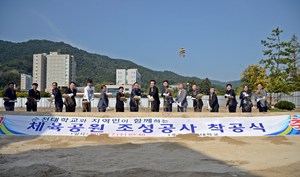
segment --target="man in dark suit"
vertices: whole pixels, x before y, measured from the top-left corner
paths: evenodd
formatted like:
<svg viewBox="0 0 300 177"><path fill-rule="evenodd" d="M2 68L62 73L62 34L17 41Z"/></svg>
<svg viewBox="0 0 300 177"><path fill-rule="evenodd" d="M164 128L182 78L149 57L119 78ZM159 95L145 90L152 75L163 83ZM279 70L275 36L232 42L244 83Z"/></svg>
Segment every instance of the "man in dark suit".
<svg viewBox="0 0 300 177"><path fill-rule="evenodd" d="M121 86L120 88L119 86L119 90L116 96L116 112L124 112L124 100L120 99L123 98L125 98L125 96L123 92L124 90L125 89Z"/></svg>
<svg viewBox="0 0 300 177"><path fill-rule="evenodd" d="M11 83L8 84L8 88L6 90L4 94L4 102L5 110L8 111L14 111L15 103L17 99L16 92L14 89L15 85L12 81Z"/></svg>
<svg viewBox="0 0 300 177"><path fill-rule="evenodd" d="M109 102L108 101L108 97L106 93L107 88L105 87L107 86L103 85L101 87L101 91L100 98L98 104L98 111L101 112L106 112L106 110L108 106Z"/></svg>
<svg viewBox="0 0 300 177"><path fill-rule="evenodd" d="M156 83L156 81L154 80L150 80L150 86L149 90L148 97L151 101L151 112L159 112L160 104L158 89L155 85Z"/></svg>
<svg viewBox="0 0 300 177"><path fill-rule="evenodd" d="M209 102L210 110L211 108L210 112L219 112L219 105L217 95L215 93L215 88L213 87L210 88Z"/></svg>
<svg viewBox="0 0 300 177"><path fill-rule="evenodd" d="M36 112L37 110L37 101L38 103L41 97L40 96L40 92L36 89L38 88L38 84L37 83L33 83L32 85L32 89L29 90L28 95L27 101L26 104L26 108L28 112L32 112L30 111Z"/></svg>
<svg viewBox="0 0 300 177"><path fill-rule="evenodd" d="M192 84L192 98L193 102L194 112L202 112L203 103L202 99L198 98L197 97L198 94L200 94L199 89L198 91L197 86L194 82L194 84Z"/></svg>
<svg viewBox="0 0 300 177"><path fill-rule="evenodd" d="M228 106L229 113L230 112L236 112L237 102L235 97L236 97L234 89L232 89L232 85L231 84L227 84L226 87L226 92L225 97L227 100L226 106Z"/></svg>
<svg viewBox="0 0 300 177"><path fill-rule="evenodd" d="M60 91L57 86L57 82L53 82L52 85L52 96L55 100L55 112L62 112L63 104L62 95Z"/></svg>
<svg viewBox="0 0 300 177"><path fill-rule="evenodd" d="M141 92L139 88L139 84L140 83L136 82L133 84L133 88L131 92L130 99L130 111L133 112L138 112L139 110L139 100L141 97Z"/></svg>
<svg viewBox="0 0 300 177"><path fill-rule="evenodd" d="M66 112L75 112L76 106L76 102L75 97L77 93L76 84L75 82L70 82L69 86L70 87L66 88L65 92L66 98L65 96L65 101L64 103L66 107Z"/></svg>

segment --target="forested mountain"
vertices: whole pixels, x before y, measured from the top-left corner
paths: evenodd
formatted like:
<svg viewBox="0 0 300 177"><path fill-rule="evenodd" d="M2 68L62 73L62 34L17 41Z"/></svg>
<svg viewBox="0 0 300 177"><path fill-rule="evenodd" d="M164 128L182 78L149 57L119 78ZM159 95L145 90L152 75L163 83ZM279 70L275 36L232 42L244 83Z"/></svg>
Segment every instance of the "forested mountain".
<svg viewBox="0 0 300 177"><path fill-rule="evenodd" d="M74 55L77 66L77 83L82 86L88 78L92 79L96 83L108 82L115 83L115 70L118 68L128 69L129 68L137 68L142 76L143 87L146 87L147 83L150 79L154 79L158 81L162 81L162 79L168 79L172 85L179 82L185 82L195 81L196 83L200 83L201 79L196 77L188 77L182 76L170 71L155 71L132 62L128 60L120 59L113 59L107 56L91 53L77 48L63 42L56 42L45 40L30 40L26 42L17 43L0 40L0 86L1 88L5 87L8 82L13 81L19 84L20 80L20 73L32 74L32 60L33 54L40 53L48 53L51 51L58 51L61 53ZM218 87L224 87L226 83L218 81L211 80L212 84ZM238 86L242 83L239 81L230 82L235 86Z"/></svg>

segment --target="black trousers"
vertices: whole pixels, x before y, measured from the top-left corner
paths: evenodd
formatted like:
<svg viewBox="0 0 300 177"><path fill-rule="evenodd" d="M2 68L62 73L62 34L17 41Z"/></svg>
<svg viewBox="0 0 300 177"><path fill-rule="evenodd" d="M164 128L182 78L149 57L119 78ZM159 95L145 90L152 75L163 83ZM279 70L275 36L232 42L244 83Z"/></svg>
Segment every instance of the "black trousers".
<svg viewBox="0 0 300 177"><path fill-rule="evenodd" d="M265 107L259 107L259 112L267 112L267 109L269 108Z"/></svg>
<svg viewBox="0 0 300 177"><path fill-rule="evenodd" d="M202 106L200 107L194 107L194 112L202 112Z"/></svg>
<svg viewBox="0 0 300 177"><path fill-rule="evenodd" d="M76 106L66 106L66 112L75 112L76 108Z"/></svg>
<svg viewBox="0 0 300 177"><path fill-rule="evenodd" d="M219 107L215 106L217 107L212 108L210 112L219 112Z"/></svg>
<svg viewBox="0 0 300 177"><path fill-rule="evenodd" d="M104 108L98 108L98 111L101 112L106 112L106 109Z"/></svg>
<svg viewBox="0 0 300 177"><path fill-rule="evenodd" d="M193 104L194 110L194 112L202 112L203 102L201 99L200 100L196 101L198 100L194 100Z"/></svg>
<svg viewBox="0 0 300 177"><path fill-rule="evenodd" d="M55 112L62 112L62 110L63 106L57 105L55 105Z"/></svg>
<svg viewBox="0 0 300 177"><path fill-rule="evenodd" d="M172 112L172 104L170 104L168 105L164 108L165 113L166 112Z"/></svg>
<svg viewBox="0 0 300 177"><path fill-rule="evenodd" d="M5 110L8 111L14 111L14 105L9 105L11 106L5 106Z"/></svg>
<svg viewBox="0 0 300 177"><path fill-rule="evenodd" d="M123 108L119 107L116 107L116 112L124 112L124 106Z"/></svg>
<svg viewBox="0 0 300 177"><path fill-rule="evenodd" d="M151 102L151 112L159 112L159 106L160 104L155 102Z"/></svg>
<svg viewBox="0 0 300 177"><path fill-rule="evenodd" d="M139 107L137 106L130 106L130 112L138 112L139 111Z"/></svg>
<svg viewBox="0 0 300 177"><path fill-rule="evenodd" d="M177 106L177 112L186 112L187 108L188 107L181 107Z"/></svg>
<svg viewBox="0 0 300 177"><path fill-rule="evenodd" d="M252 108L247 108L247 107L243 105L242 108L242 112L252 112Z"/></svg>
<svg viewBox="0 0 300 177"><path fill-rule="evenodd" d="M230 112L236 112L236 107L238 106L235 105L233 106L228 106L229 113Z"/></svg>
<svg viewBox="0 0 300 177"><path fill-rule="evenodd" d="M37 104L27 104L26 106L26 110L29 112L33 111L34 112L38 111L37 110Z"/></svg>
<svg viewBox="0 0 300 177"><path fill-rule="evenodd" d="M163 107L164 112L172 112L172 103L167 102L169 101L164 101L164 109Z"/></svg>
<svg viewBox="0 0 300 177"><path fill-rule="evenodd" d="M267 107L262 107L260 103L261 102L257 102L257 107L259 108L259 112L267 112L268 107L266 106Z"/></svg>

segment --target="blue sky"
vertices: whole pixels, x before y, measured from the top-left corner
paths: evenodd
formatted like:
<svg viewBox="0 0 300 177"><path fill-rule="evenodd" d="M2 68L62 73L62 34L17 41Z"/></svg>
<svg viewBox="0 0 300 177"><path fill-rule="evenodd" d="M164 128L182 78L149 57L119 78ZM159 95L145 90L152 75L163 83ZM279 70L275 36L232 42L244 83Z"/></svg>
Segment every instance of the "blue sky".
<svg viewBox="0 0 300 177"><path fill-rule="evenodd" d="M31 39L44 39L65 42L90 52L102 54L115 58L129 59L139 64L154 70L170 70L183 75L203 78L207 77L214 80L227 81L240 79L240 73L250 64L257 64L262 57L263 48L259 41L268 36L273 28L278 27L284 29L283 39L288 40L293 33L300 37L300 1L296 0L206 0L122 0L78 0L74 1L68 0L0 0L0 39L17 42L22 42ZM178 51L183 46L186 50L186 59L179 58Z"/></svg>

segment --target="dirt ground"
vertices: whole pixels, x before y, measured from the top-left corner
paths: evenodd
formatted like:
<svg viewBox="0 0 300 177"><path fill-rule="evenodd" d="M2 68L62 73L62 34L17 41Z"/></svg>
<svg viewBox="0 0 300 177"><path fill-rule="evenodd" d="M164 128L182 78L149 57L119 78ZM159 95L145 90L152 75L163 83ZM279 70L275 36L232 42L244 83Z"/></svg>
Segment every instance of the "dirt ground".
<svg viewBox="0 0 300 177"><path fill-rule="evenodd" d="M98 136L93 135L86 137L58 137L44 136L36 137L0 136L0 176L104 176L174 176L178 177L193 176L273 176L300 176L300 153L299 149L300 145L300 137L212 137L200 138L193 135L184 135L173 138L110 138L104 135Z"/></svg>
<svg viewBox="0 0 300 177"><path fill-rule="evenodd" d="M293 177L300 177L300 136L256 137L197 137L197 135L190 134L169 138L111 138L105 135L91 135L87 137L30 136L0 136L0 177L13 176L82 176L119 177L123 176L136 177L144 176L151 177L159 176L164 177L170 176L175 177L188 177L229 176L233 177L240 176L255 176L282 177L286 176ZM240 113L231 114L227 113L149 113L114 113L110 112L106 113L59 113L41 112L35 113L15 112L10 114L33 115L49 115L76 116L123 117L145 117L149 116L160 117L212 117L235 116L257 116L261 113L244 114ZM263 115L273 115L294 114L290 112L288 113L268 113ZM6 112L0 112L1 115Z"/></svg>

